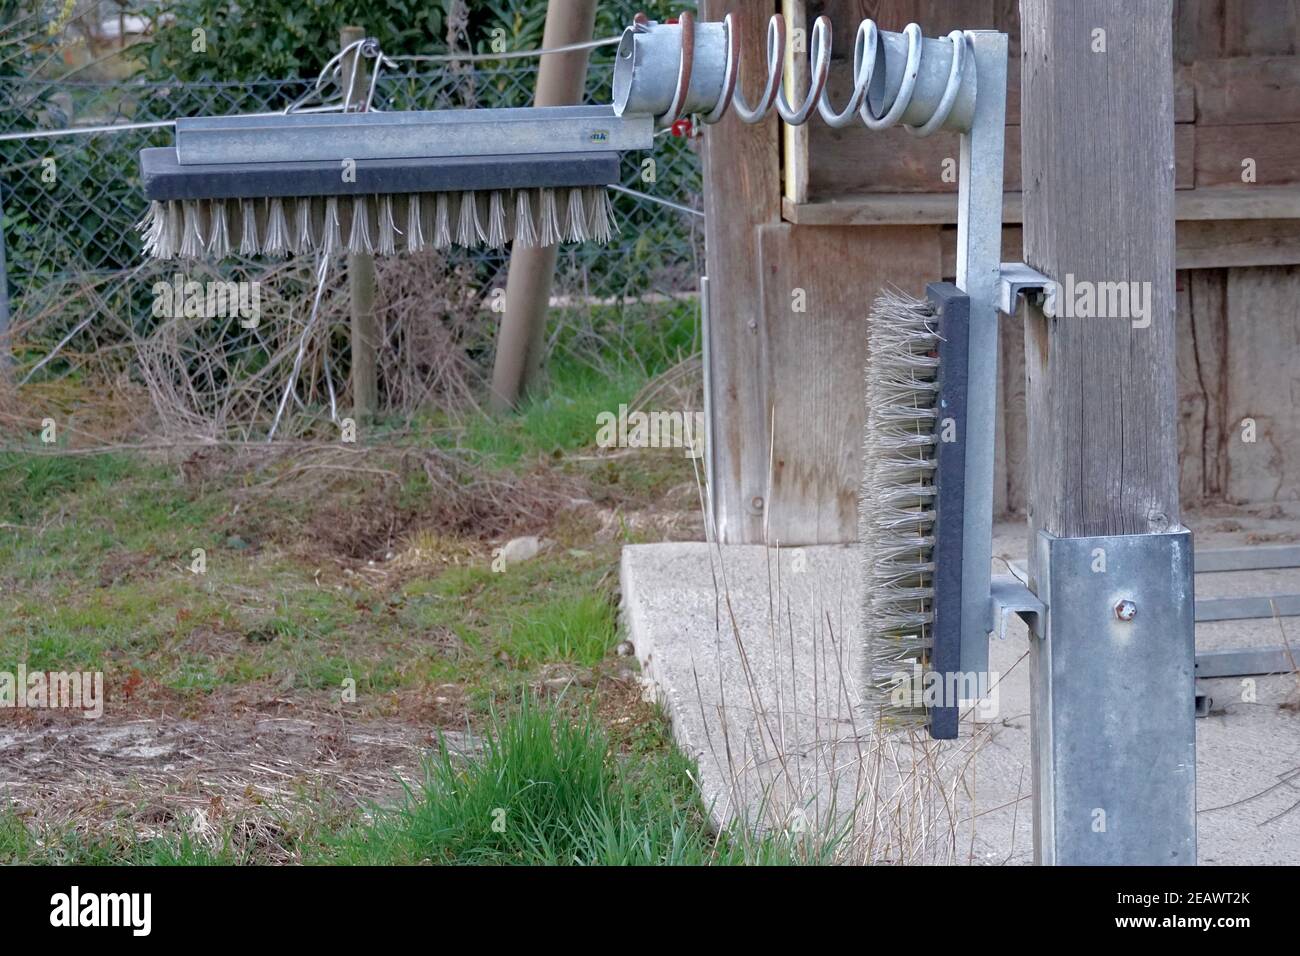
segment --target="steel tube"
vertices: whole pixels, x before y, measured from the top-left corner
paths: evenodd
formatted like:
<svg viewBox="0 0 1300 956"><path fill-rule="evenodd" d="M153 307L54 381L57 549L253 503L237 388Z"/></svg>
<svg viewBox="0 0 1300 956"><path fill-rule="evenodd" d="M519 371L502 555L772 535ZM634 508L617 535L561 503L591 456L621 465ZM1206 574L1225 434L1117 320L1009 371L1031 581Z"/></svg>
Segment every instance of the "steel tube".
<svg viewBox="0 0 1300 956"><path fill-rule="evenodd" d="M562 106L503 109L349 113L266 116L181 118L176 121L176 152L180 165L198 165L456 157L573 152L620 152L653 147L653 123L647 115L616 116L609 106Z"/></svg>
<svg viewBox="0 0 1300 956"><path fill-rule="evenodd" d="M670 108L677 83L681 61L683 35L682 24L656 24L646 31L631 26L624 33L616 54L613 82L613 107L617 115L647 114L656 117L663 116ZM696 23L694 27L694 49L687 95L683 109L684 114L712 111L722 93L726 63L727 37L723 23Z"/></svg>

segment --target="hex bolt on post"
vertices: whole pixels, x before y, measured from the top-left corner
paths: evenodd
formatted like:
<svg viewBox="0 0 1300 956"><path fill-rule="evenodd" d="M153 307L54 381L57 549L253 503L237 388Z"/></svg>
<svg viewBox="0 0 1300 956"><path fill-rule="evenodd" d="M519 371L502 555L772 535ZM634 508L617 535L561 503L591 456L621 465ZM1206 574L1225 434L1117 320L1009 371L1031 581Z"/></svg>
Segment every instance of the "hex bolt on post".
<svg viewBox="0 0 1300 956"><path fill-rule="evenodd" d="M1136 615L1137 611L1137 606L1132 600L1124 599L1116 603L1115 610L1116 617L1121 621L1126 622L1132 621Z"/></svg>

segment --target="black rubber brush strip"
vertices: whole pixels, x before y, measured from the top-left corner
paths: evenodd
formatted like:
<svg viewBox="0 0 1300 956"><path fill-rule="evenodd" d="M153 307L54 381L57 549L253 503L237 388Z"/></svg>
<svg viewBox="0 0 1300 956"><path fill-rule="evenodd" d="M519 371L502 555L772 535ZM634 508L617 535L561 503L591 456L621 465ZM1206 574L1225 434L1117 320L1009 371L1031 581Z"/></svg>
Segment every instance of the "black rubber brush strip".
<svg viewBox="0 0 1300 956"><path fill-rule="evenodd" d="M174 147L141 149L140 160L144 193L150 201L344 195L598 186L619 182L620 160L618 152L535 154L527 156L489 156L355 161L355 177L346 177L340 162L268 163L206 165L179 165Z"/></svg>
<svg viewBox="0 0 1300 956"><path fill-rule="evenodd" d="M930 678L940 682L942 705L929 710L929 733L934 739L954 739L958 736L959 700L949 698L957 689L967 686L960 676L965 469L967 425L969 297L951 283L934 283L927 286L927 297L937 310L940 335L938 377L935 514L933 560L935 567ZM955 440L944 442L945 433Z"/></svg>

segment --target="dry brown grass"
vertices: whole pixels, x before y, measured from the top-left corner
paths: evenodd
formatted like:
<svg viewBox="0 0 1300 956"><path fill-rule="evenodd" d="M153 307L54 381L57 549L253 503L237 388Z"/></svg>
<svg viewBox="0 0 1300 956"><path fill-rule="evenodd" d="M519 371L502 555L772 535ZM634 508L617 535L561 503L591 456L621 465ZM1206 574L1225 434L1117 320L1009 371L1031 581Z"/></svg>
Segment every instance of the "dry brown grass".
<svg viewBox="0 0 1300 956"><path fill-rule="evenodd" d="M200 720L163 717L90 721L54 712L21 724L11 720L0 726L0 794L16 816L53 832L68 829L100 839L117 833L131 842L186 833L199 845L216 852L227 839L235 842L235 850L264 862L297 862L298 855L284 828L304 829L303 815L345 814L400 795L403 783L419 782L421 755L437 743L432 729L409 719L345 719L338 713L297 709L285 716L271 709L266 712L204 717ZM452 749L473 749L474 738L454 730L444 732Z"/></svg>

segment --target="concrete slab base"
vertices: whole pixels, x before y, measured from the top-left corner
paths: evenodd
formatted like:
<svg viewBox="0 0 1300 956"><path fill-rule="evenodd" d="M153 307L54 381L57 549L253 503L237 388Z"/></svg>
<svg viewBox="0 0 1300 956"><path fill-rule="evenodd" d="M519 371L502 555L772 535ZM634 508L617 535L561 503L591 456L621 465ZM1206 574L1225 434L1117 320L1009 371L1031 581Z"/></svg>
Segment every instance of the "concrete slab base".
<svg viewBox="0 0 1300 956"><path fill-rule="evenodd" d="M860 709L856 554L846 546L794 548L668 543L625 547L621 567L624 619L649 689L664 705L680 747L698 761L700 792L718 824L835 836L841 862L972 863L1032 863L1029 726L1028 632L1017 620L991 648L991 667L999 676L990 696L963 719L960 740L935 742L921 734L885 733ZM1199 862L1226 864L1300 864L1300 686L1293 675L1201 681L1216 703L1211 717L1197 721ZM1300 570L1198 575L1198 597L1300 590ZM1198 649L1281 644L1278 621L1248 621L1198 625ZM1005 560L1023 560L1023 525L999 527L993 550ZM1285 635L1300 650L1300 619L1285 619ZM1215 547L1244 543L1212 535Z"/></svg>

